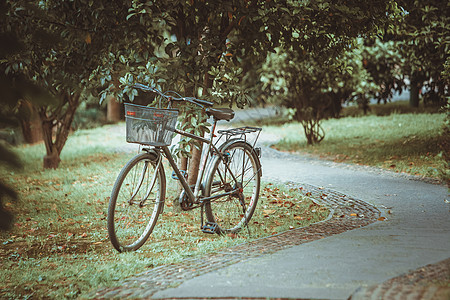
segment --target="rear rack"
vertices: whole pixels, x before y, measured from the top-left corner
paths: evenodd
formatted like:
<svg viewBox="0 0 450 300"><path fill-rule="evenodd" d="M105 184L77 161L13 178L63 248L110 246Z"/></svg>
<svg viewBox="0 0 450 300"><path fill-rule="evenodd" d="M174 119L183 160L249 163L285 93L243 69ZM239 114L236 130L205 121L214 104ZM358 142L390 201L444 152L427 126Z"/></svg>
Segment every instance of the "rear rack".
<svg viewBox="0 0 450 300"><path fill-rule="evenodd" d="M232 129L219 130L218 133L223 135L227 136L227 141L229 137L237 135L242 135L248 133L258 132L262 130L262 128L253 127L245 126L247 127L231 128Z"/></svg>
<svg viewBox="0 0 450 300"><path fill-rule="evenodd" d="M215 144L217 145L222 138L223 137L225 137L225 141L228 142L231 138L235 138L236 137L244 140L244 141L249 143L255 150L259 158L260 156L261 158L261 149L259 148L255 148L256 144L257 141L260 135L262 128L246 126L244 127L234 128L228 129L218 130L218 134L220 134L220 136L218 140L217 140ZM247 136L247 134L251 134L249 133L256 133L253 135Z"/></svg>

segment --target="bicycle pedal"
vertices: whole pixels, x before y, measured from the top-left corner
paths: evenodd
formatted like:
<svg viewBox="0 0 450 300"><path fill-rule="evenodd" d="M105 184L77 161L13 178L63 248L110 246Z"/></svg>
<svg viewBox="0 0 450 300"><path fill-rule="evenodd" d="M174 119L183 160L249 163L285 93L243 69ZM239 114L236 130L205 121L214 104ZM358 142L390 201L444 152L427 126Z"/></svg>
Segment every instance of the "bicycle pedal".
<svg viewBox="0 0 450 300"><path fill-rule="evenodd" d="M213 234L218 232L219 228L217 223L209 222L208 222L204 225L203 225L201 229L203 233Z"/></svg>

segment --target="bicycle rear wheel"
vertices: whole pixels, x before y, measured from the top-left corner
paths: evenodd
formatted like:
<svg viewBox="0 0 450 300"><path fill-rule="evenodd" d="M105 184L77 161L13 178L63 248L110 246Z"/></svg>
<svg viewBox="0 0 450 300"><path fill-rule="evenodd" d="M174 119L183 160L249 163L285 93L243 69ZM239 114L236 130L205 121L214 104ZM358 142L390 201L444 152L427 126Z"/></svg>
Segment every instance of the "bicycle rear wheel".
<svg viewBox="0 0 450 300"><path fill-rule="evenodd" d="M163 208L163 204L165 197L165 184L166 186L164 171L162 164L157 162L162 158L150 153L141 153L134 157L124 166L115 182L109 202L107 222L109 238L114 248L120 252L136 250L142 246L148 238L152 231Z"/></svg>
<svg viewBox="0 0 450 300"><path fill-rule="evenodd" d="M242 140L235 140L230 142L222 147L221 152L225 154L223 161L218 155L212 163L206 180L205 189L205 197L221 194L238 189L239 191L231 195L227 195L205 202L205 211L208 222L217 223L219 233L237 233L243 226L248 224L255 210L259 197L261 170L260 162L257 154L252 146Z"/></svg>

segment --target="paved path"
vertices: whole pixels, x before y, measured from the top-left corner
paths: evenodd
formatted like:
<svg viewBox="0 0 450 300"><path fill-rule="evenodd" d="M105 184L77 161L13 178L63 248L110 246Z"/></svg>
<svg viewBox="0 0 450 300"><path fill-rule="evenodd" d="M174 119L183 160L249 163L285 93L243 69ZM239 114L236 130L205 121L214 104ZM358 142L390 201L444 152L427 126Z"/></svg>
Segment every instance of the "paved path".
<svg viewBox="0 0 450 300"><path fill-rule="evenodd" d="M450 207L447 187L440 185L427 183L408 176L365 167L360 167L321 161L312 158L280 153L267 147L263 147L263 181L293 182L315 190L322 189L328 193L335 191L351 200L346 205L352 205L352 200L361 199L367 202L365 211L370 212L377 218L376 209L387 219L378 221L367 226L308 242L304 242L279 248L274 251L261 251L262 255L230 256L228 262L213 263L197 267L203 271L190 276L185 276L181 268L176 284L164 284L164 276L173 276L173 267L162 267L163 277L159 281L153 278L158 271L140 275L128 282L130 293L124 293L118 290L98 293L98 297L122 297L181 298L217 297L221 298L246 297L303 298L326 299L346 299L361 287L369 287L423 266L441 261L450 257ZM270 137L264 136L262 143L270 143ZM152 283L160 286L154 289L149 288ZM194 271L198 262L192 261ZM340 203L341 207L345 207L345 203Z"/></svg>
<svg viewBox="0 0 450 300"><path fill-rule="evenodd" d="M413 180L393 174L371 172L364 169L343 167L337 164L320 162L289 155L282 158L278 155L270 155L268 151L264 151L263 161L263 179L269 181L290 181L311 184L333 189L371 203L380 209L387 219L362 228L287 249L230 266L186 281L178 287L157 292L153 297L271 297L294 298L347 299L359 286L368 286L379 283L422 266L450 258L450 204L445 202L448 196L446 187Z"/></svg>

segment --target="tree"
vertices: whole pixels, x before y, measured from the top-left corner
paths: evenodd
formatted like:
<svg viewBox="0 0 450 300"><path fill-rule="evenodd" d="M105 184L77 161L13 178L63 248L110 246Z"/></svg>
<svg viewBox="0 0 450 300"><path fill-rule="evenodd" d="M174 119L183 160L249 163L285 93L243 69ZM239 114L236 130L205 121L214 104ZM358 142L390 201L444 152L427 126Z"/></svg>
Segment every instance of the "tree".
<svg viewBox="0 0 450 300"><path fill-rule="evenodd" d="M218 102L236 103L242 107L248 100L244 89L240 86L239 81L243 73L239 65L239 59L246 56L259 56L264 59L266 53L281 41L281 25L278 21L282 12L281 8L287 1L217 1L213 2L203 1L134 1L127 20L132 24L139 24L144 28L151 24L160 23L167 39L159 41L159 47L165 51L157 53L141 51L139 46L112 55L109 64L99 69L99 75L103 76L112 70L117 70L121 77L120 82L125 85L124 89L117 91L120 99L123 94L127 94L132 101L138 92L130 87L134 82L142 82L165 89L175 89L188 96L207 97ZM202 135L206 127L204 120L196 118L201 114L191 107L183 111L184 117L183 129ZM184 157L191 156L189 171L189 180L191 184L195 182L201 150L199 144L195 147L187 140L182 147ZM181 169L187 169L187 162L183 157ZM116 82L109 85L110 90L117 89ZM272 30L277 39L271 36ZM162 12L159 16L156 12Z"/></svg>
<svg viewBox="0 0 450 300"><path fill-rule="evenodd" d="M354 48L350 51L343 52L337 61L325 63L319 61L314 54L300 54L292 49L280 49L278 53L269 56L261 71L261 79L264 88L269 95L269 101L281 104L291 109L293 119L302 124L308 145L319 143L324 139L325 133L320 124L322 120L332 117L338 117L343 103L347 101L354 100L363 104L366 103L366 93L375 93L377 89L370 76L364 68L360 45L356 44Z"/></svg>
<svg viewBox="0 0 450 300"><path fill-rule="evenodd" d="M107 114L106 118L107 122L115 123L121 120L122 115L121 114L121 108L120 103L113 97L111 95L107 101Z"/></svg>
<svg viewBox="0 0 450 300"><path fill-rule="evenodd" d="M136 81L157 85L169 85L183 91L187 95L208 96L219 101L235 102L241 105L249 100L240 83L244 73L239 63L250 56L259 61L264 60L267 53L282 45L287 45L300 52L314 52L319 57L335 57L341 49L349 46L353 37L370 30L390 17L389 13L395 9L395 2L387 0L364 3L356 0L348 1L331 1L319 0L303 2L284 0L265 1L253 0L216 1L212 2L200 0L154 1L129 0L125 1L30 1L7 1L9 27L14 29L27 45L28 52L19 56L9 57L3 68L8 73L21 73L50 90L59 100L58 104L40 108L47 151L45 166L56 167L59 162L59 156L67 138L74 112L90 86L100 83L106 83L119 94L126 93L132 101L137 92L129 84ZM191 121L199 126L193 130L203 131L204 122ZM30 39L34 31L39 39ZM54 140L52 134L55 130L57 134ZM121 88L118 83L127 84Z"/></svg>
<svg viewBox="0 0 450 300"><path fill-rule="evenodd" d="M24 99L34 94L34 101L42 104L47 103L53 98L46 91L40 88L23 76L7 76L3 73L0 73L0 88L2 92L0 95L0 127L2 127L16 124L15 113L18 109L19 100ZM13 214L3 206L3 201L15 201L18 197L16 191L5 183L4 178L0 178L0 230L6 230L10 229L13 221ZM9 56L18 54L25 50L24 46L13 32L3 29L0 33L0 61L4 60ZM9 147L6 142L0 141L0 167L2 171L9 170L15 170L21 168L22 164L19 158ZM5 29L4 23L6 11L5 1L0 1L0 28Z"/></svg>
<svg viewBox="0 0 450 300"><path fill-rule="evenodd" d="M108 54L118 40L132 44L132 40L136 39L149 40L147 36L151 31L150 27L147 32L133 32L127 36L122 33L133 31L126 22L130 1L88 1L79 0L71 1L67 0L29 1L22 1L6 1L7 16L2 28L12 31L24 45L24 51L7 56L1 65L2 71L9 76L24 76L33 81L36 85L49 91L58 100L49 105L39 105L38 110L41 121L46 152L44 159L44 168L55 168L59 166L61 152L67 139L76 110L91 90L97 88L97 82L90 80L90 76L104 56Z"/></svg>
<svg viewBox="0 0 450 300"><path fill-rule="evenodd" d="M397 18L398 10L395 2L390 1L371 3L376 6L368 6L363 3L350 2L341 3L322 1L310 1L307 6L306 14L301 16L303 21L293 32L293 39L288 43L283 44L278 55L271 55L262 69L263 73L261 79L273 99L281 100L284 104L293 109L293 117L302 123L308 144L319 143L324 137L324 133L320 125L321 120L328 117L337 116L343 102L354 99L363 104L367 103L367 93L374 93L378 90L367 72L363 67L363 61L358 37L373 37L376 33L380 34L385 27ZM307 35L305 40L295 38Z"/></svg>
<svg viewBox="0 0 450 300"><path fill-rule="evenodd" d="M400 40L402 53L406 60L405 69L406 74L409 75L411 91L410 105L416 107L419 105L419 91L424 87L424 92L423 97L425 102L433 102L441 105L445 103L445 99L448 95L448 82L441 76L444 69L444 65L449 56L450 42L448 38L448 33L450 30L450 7L446 1L432 0L421 1L411 0L399 0L398 2L404 10L404 18L400 25L396 39Z"/></svg>
<svg viewBox="0 0 450 300"><path fill-rule="evenodd" d="M97 75L101 77L115 69L124 88L117 90L117 84L112 80L106 94L115 89L120 99L125 93L131 101L138 93L130 86L137 81L167 89L182 91L185 95L207 97L218 102L236 103L241 107L249 101L248 90L242 79L248 71L241 66L250 60L254 65L264 61L268 53L275 51L276 46L286 45L301 53L312 52L318 57L333 57L350 44L353 38L363 32L369 31L389 18L386 14L396 9L394 1L378 1L368 4L357 1L323 1L319 0L303 2L283 0L265 1L254 0L246 1L240 0L228 1L179 0L175 1L133 1L127 19L133 26L145 28L154 24L159 24L166 37L156 43L163 52L151 53L138 46L111 55L109 60L99 69ZM204 120L196 120L194 112L189 110L184 125L196 132L202 134L204 130ZM193 146L189 182L195 182L198 163L195 153L200 152ZM185 150L190 147L185 143Z"/></svg>

